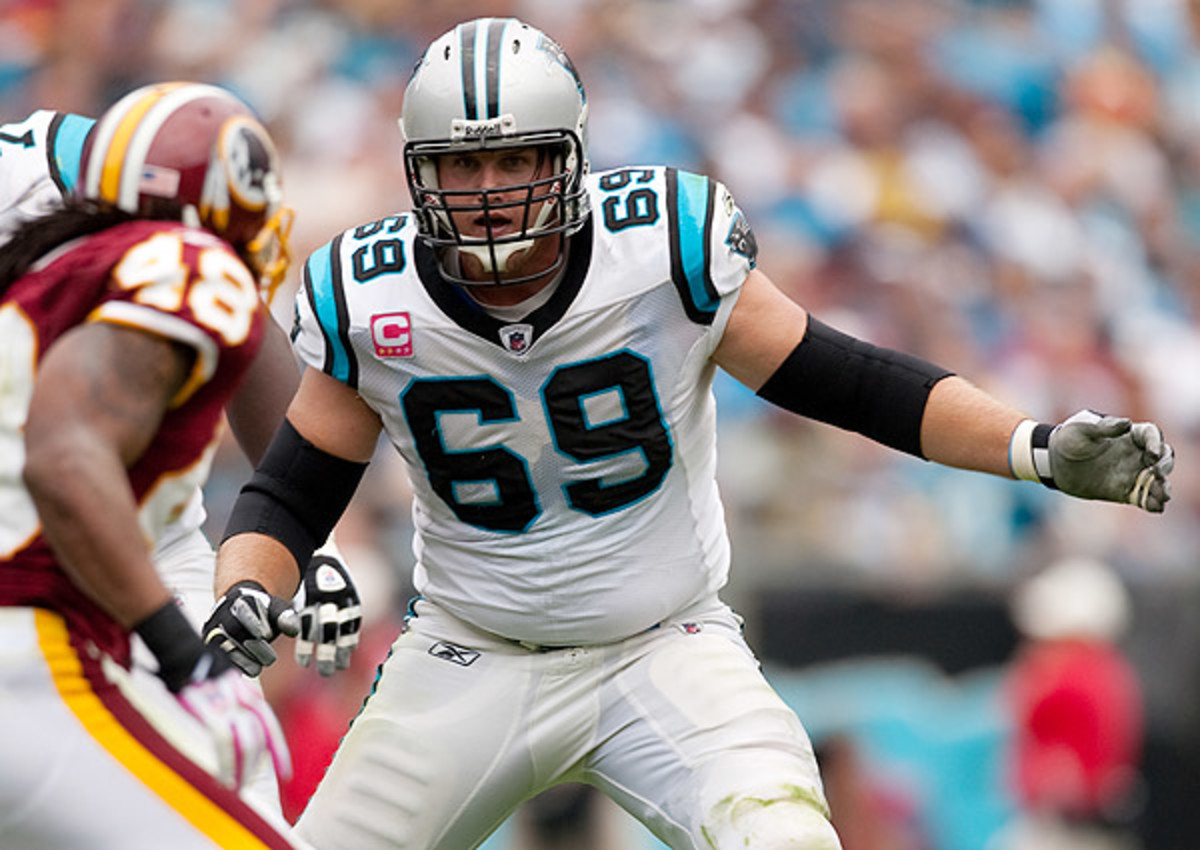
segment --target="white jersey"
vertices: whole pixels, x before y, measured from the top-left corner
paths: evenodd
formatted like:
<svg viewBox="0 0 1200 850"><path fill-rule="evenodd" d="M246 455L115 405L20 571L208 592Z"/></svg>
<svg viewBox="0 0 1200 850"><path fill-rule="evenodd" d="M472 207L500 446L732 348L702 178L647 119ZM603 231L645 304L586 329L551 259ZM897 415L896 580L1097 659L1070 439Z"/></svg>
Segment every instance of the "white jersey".
<svg viewBox="0 0 1200 850"><path fill-rule="evenodd" d="M401 214L345 231L308 257L296 305L295 345L304 362L351 386L381 418L390 440L408 464L414 491L414 587L463 621L507 638L545 645L573 645L614 641L653 627L673 613L715 592L728 578L729 546L715 480L716 448L712 353L720 339L737 294L754 262L754 241L744 217L725 187L703 176L656 167L615 170L588 177L591 220L572 241L566 273L550 300L518 323L497 320L440 277L432 251L419 239L414 217Z"/></svg>
<svg viewBox="0 0 1200 850"><path fill-rule="evenodd" d="M0 244L7 242L13 229L23 221L45 213L71 191L77 181L83 143L94 122L91 118L40 109L21 122L0 126Z"/></svg>
<svg viewBox="0 0 1200 850"><path fill-rule="evenodd" d="M17 226L24 221L52 210L74 187L78 180L83 147L87 136L96 121L90 117L39 109L22 121L0 126L0 245L6 243ZM206 517L200 488L196 488L186 507L177 519L166 526L158 543L158 550L171 546L186 536L200 530ZM211 570L205 580L211 585Z"/></svg>

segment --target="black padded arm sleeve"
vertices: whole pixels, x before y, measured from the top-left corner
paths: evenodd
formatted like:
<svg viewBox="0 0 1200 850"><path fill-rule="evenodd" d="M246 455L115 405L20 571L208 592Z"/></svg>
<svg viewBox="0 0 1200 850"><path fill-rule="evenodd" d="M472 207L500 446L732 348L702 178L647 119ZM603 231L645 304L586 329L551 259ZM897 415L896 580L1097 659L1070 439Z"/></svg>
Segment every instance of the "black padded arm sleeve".
<svg viewBox="0 0 1200 850"><path fill-rule="evenodd" d="M319 449L307 440L285 419L274 436L263 458L250 479L239 491L222 540L244 533L259 533L272 537L285 545L296 559L298 568L303 572L316 548L326 540L350 501L368 465L345 460Z"/></svg>
<svg viewBox="0 0 1200 850"><path fill-rule="evenodd" d="M809 315L806 335L757 393L760 397L797 414L861 434L890 447L924 458L920 442L921 421L929 394L936 382L954 373L910 355L878 347L835 330Z"/></svg>

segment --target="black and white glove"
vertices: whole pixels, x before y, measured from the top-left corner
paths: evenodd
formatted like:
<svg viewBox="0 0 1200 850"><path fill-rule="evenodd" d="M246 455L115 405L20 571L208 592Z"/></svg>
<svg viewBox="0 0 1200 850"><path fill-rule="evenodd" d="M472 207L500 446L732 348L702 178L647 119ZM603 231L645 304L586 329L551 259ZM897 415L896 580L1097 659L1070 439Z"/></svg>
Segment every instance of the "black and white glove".
<svg viewBox="0 0 1200 850"><path fill-rule="evenodd" d="M1152 422L1133 422L1127 418L1103 415L1091 410L1082 410L1055 427L1025 419L1014 431L1009 446L1010 463L1015 477L1035 481L1080 498L1129 503L1151 513L1161 513L1170 497L1169 476L1174 464L1174 450L1164 439L1160 428Z"/></svg>
<svg viewBox="0 0 1200 850"><path fill-rule="evenodd" d="M257 676L263 668L277 661L277 654L269 644L281 634L293 637L299 633L300 618L285 599L270 594L260 583L246 579L236 583L218 600L203 627L203 638L206 645L219 647L246 675Z"/></svg>
<svg viewBox="0 0 1200 850"><path fill-rule="evenodd" d="M362 621L361 601L353 581L340 558L328 553L317 553L311 560L293 604L300 613L300 632L295 644L295 658L300 666L307 667L316 659L316 668L319 674L327 677L349 666L352 653L358 645Z"/></svg>
<svg viewBox="0 0 1200 850"><path fill-rule="evenodd" d="M214 745L217 763L216 778L229 787L238 789L264 755L269 755L279 779L291 777L291 761L286 739L275 715L260 690L251 685L222 652L204 643L175 603L168 603L137 625L135 631L155 656L159 664L158 675L187 712L207 730Z"/></svg>

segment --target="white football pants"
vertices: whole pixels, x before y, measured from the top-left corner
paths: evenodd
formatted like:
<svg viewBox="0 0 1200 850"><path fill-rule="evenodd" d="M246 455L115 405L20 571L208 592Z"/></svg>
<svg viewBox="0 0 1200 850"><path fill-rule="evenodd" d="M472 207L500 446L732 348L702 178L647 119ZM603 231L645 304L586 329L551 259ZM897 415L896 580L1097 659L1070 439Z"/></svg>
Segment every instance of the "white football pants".
<svg viewBox="0 0 1200 850"><path fill-rule="evenodd" d="M8 850L215 850L283 850L301 847L301 842L289 839L282 818L273 823L211 777L214 754L207 734L175 703L166 714L144 705L138 683L124 668L94 650L78 649L60 615L35 608L0 608L0 729L6 730L0 737L0 846Z"/></svg>
<svg viewBox="0 0 1200 850"><path fill-rule="evenodd" d="M615 644L536 651L474 628L427 601L417 601L406 632L396 640L374 691L344 739L324 779L297 824L297 834L321 850L468 850L477 846L525 800L558 782L580 781L595 785L676 850L837 850L839 843L831 825L811 744L797 717L770 688L742 637L738 617L715 598L637 636Z"/></svg>

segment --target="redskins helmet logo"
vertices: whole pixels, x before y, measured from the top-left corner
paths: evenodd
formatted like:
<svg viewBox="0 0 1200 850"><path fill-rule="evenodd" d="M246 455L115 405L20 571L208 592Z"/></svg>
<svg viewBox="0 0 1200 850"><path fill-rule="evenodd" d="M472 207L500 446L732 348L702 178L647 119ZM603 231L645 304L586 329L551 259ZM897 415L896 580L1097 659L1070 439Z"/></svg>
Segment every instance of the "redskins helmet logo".
<svg viewBox="0 0 1200 850"><path fill-rule="evenodd" d="M273 196L278 190L275 166L276 158L274 147L257 122L244 116L231 118L223 130L218 145L219 155L226 165L226 178L231 199L247 210L265 209L270 203Z"/></svg>
<svg viewBox="0 0 1200 850"><path fill-rule="evenodd" d="M224 235L234 223L233 219L244 219L247 214L258 214L277 206L282 194L277 171L277 155L274 147L262 126L250 116L238 115L229 118L222 127L213 150L200 205L201 218Z"/></svg>
<svg viewBox="0 0 1200 850"><path fill-rule="evenodd" d="M261 279L268 295L286 273L289 257L287 242L293 212L284 205L277 153L268 133L246 104L222 88L202 83L174 82L149 85L129 93L101 116L86 143L77 190L83 197L109 202L130 213L141 214L145 200L168 199L178 203L180 221L208 229L232 244Z"/></svg>

